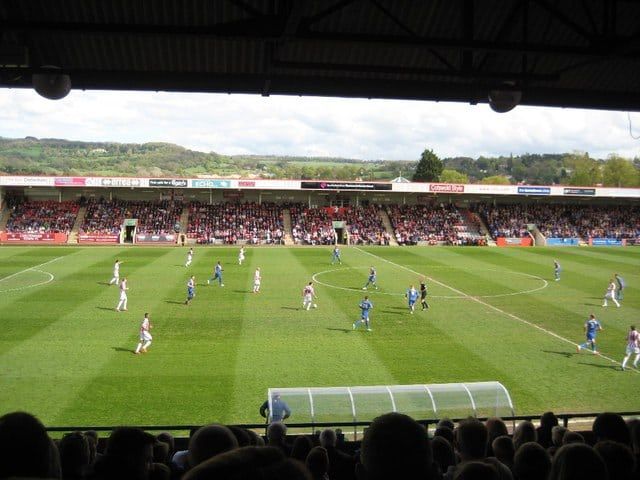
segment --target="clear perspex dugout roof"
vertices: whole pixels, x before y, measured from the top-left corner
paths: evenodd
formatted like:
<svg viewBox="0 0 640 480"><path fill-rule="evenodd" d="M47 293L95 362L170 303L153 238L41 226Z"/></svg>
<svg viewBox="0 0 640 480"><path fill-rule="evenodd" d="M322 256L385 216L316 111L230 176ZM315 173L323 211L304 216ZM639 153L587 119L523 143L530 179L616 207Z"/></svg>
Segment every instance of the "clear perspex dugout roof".
<svg viewBox="0 0 640 480"><path fill-rule="evenodd" d="M291 409L291 422L300 423L319 423L368 422L385 413L394 412L404 413L418 420L428 420L445 418L486 417L496 416L501 417L515 415L513 404L506 388L500 382L475 382L471 383L458 383L419 385L360 386L347 387L270 388L268 392L269 408L274 397L278 395Z"/></svg>

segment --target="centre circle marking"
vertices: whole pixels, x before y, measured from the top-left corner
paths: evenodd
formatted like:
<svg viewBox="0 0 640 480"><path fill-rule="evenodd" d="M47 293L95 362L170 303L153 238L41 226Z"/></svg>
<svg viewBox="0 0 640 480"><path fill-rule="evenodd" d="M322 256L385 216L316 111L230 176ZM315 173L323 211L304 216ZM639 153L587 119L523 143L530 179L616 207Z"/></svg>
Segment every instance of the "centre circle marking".
<svg viewBox="0 0 640 480"><path fill-rule="evenodd" d="M531 289L507 293L486 295L435 295L429 294L427 298L455 299L462 298L495 298L529 294L539 291L547 287L549 283L544 279L538 276L526 273L513 271L508 271L493 269L485 269L485 271L491 271L518 275L534 279L543 282L541 286ZM350 287L345 287L323 282L317 278L332 272L348 270L368 270L370 267L352 267L336 268L318 272L312 275L312 280L316 283L331 288L347 291L362 292L362 289ZM379 295L398 296L404 296L404 293L396 293L382 292L378 290L365 290L363 291L374 292ZM441 265L435 268L443 268ZM444 267L448 269L453 267Z"/></svg>
<svg viewBox="0 0 640 480"><path fill-rule="evenodd" d="M0 293L5 293L25 290L28 289L44 285L51 283L55 279L54 275L49 272L44 271L35 269L25 270L25 273L32 271L40 273L49 277L46 280L36 283L14 288L0 290Z"/></svg>

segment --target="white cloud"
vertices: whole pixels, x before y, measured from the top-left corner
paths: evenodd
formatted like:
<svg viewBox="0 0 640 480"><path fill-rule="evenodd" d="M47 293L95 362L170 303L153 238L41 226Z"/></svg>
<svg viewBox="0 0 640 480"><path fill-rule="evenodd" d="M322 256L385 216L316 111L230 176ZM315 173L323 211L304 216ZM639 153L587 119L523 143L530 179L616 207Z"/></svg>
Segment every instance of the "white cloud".
<svg viewBox="0 0 640 480"><path fill-rule="evenodd" d="M496 114L486 105L406 101L303 97L267 97L240 95L137 92L74 91L62 101L48 101L30 90L4 90L0 91L0 135L6 137L51 137L90 141L144 142L159 141L175 143L195 150L232 154L310 155L371 159L417 159L424 148L432 148L440 157L570 152L576 150L587 151L594 157L604 158L611 152L629 158L640 155L640 141L630 138L626 112L520 107L506 114ZM640 135L640 115L632 114L635 132Z"/></svg>

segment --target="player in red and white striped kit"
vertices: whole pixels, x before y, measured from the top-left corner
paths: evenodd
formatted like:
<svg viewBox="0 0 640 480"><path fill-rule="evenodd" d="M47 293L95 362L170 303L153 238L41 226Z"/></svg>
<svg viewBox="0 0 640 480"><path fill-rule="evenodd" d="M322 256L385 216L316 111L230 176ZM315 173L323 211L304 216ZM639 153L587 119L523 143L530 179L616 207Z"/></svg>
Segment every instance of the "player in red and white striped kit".
<svg viewBox="0 0 640 480"><path fill-rule="evenodd" d="M315 308L318 306L312 302L317 298L313 285L313 282L309 282L304 288L302 294L303 292L303 309L308 310L313 306Z"/></svg>

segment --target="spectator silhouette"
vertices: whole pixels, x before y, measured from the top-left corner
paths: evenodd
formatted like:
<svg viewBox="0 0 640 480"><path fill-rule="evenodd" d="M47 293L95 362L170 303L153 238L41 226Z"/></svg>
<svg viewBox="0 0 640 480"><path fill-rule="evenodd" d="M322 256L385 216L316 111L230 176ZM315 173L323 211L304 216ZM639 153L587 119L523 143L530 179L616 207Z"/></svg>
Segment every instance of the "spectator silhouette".
<svg viewBox="0 0 640 480"><path fill-rule="evenodd" d="M444 426L440 426L435 429L434 434L434 438L437 437L441 437L445 439L453 446L454 442L454 432L451 428Z"/></svg>
<svg viewBox="0 0 640 480"><path fill-rule="evenodd" d="M310 473L313 480L329 480L328 470L329 472L329 458L326 449L320 446L316 446L311 449L306 459L306 466Z"/></svg>
<svg viewBox="0 0 640 480"><path fill-rule="evenodd" d="M365 432L362 442L360 455L361 463L356 467L358 475L361 480L380 480L384 479L407 480L413 479L428 480L435 478L432 462L433 458L431 444L424 427L406 415L395 413L389 413L376 418Z"/></svg>
<svg viewBox="0 0 640 480"><path fill-rule="evenodd" d="M290 458L297 460L304 463L306 460L309 453L313 447L312 442L308 436L302 435L298 435L295 439L292 445L291 451Z"/></svg>
<svg viewBox="0 0 640 480"><path fill-rule="evenodd" d="M487 455L492 457L494 454L492 444L495 439L501 436L508 435L508 430L506 425L500 418L494 417L488 419L485 423L487 430L488 434L488 438Z"/></svg>
<svg viewBox="0 0 640 480"><path fill-rule="evenodd" d="M547 451L540 444L533 442L529 442L524 444L515 452L514 460L513 473L518 480L546 480L551 468L551 459Z"/></svg>
<svg viewBox="0 0 640 480"><path fill-rule="evenodd" d="M47 434L44 425L33 415L23 412L13 412L0 417L0 478L13 477L22 477L43 478L56 477L55 467L59 462L57 456L57 451Z"/></svg>
<svg viewBox="0 0 640 480"><path fill-rule="evenodd" d="M511 470L513 470L515 451L514 445L511 437L507 435L503 435L493 440L492 444L492 448L495 456L500 462Z"/></svg>
<svg viewBox="0 0 640 480"><path fill-rule="evenodd" d="M521 422L517 425L515 430L513 434L513 441L516 453L522 444L526 443L531 442L537 442L537 438L536 429L532 422L526 420Z"/></svg>
<svg viewBox="0 0 640 480"><path fill-rule="evenodd" d="M558 420L553 412L545 412L541 417L540 422L540 426L536 430L537 438L537 442L545 448L548 448L552 446L552 431L553 427L558 426Z"/></svg>
<svg viewBox="0 0 640 480"><path fill-rule="evenodd" d="M337 436L334 430L326 429L321 432L319 438L320 446L326 449L329 460L329 478L332 480L353 480L355 476L355 462L353 458L337 448Z"/></svg>
<svg viewBox="0 0 640 480"><path fill-rule="evenodd" d="M619 414L606 412L598 415L593 422L592 430L597 440L597 441L608 440L612 440L626 445L630 445L630 436L628 427L623 418Z"/></svg>
<svg viewBox="0 0 640 480"><path fill-rule="evenodd" d="M599 442L594 446L595 451L601 456L607 468L610 480L633 480L636 469L636 460L630 448L622 443L607 440Z"/></svg>
<svg viewBox="0 0 640 480"><path fill-rule="evenodd" d="M212 479L237 480L312 480L304 466L295 460L287 459L279 448L268 447L245 447L223 453L202 463L185 474L182 480L208 480Z"/></svg>
<svg viewBox="0 0 640 480"><path fill-rule="evenodd" d="M435 436L432 440L432 446L434 462L435 465L438 469L441 475L448 471L449 467L455 467L456 461L455 453L452 444L442 436Z"/></svg>
<svg viewBox="0 0 640 480"><path fill-rule="evenodd" d="M84 476L87 472L88 468L91 463L91 451L90 444L86 436L81 432L73 432L63 436L58 445L63 480L71 480L84 478Z"/></svg>
<svg viewBox="0 0 640 480"><path fill-rule="evenodd" d="M213 424L199 428L190 439L189 444L189 464L191 469L206 460L224 452L238 448L238 443L235 436L226 426Z"/></svg>
<svg viewBox="0 0 640 480"><path fill-rule="evenodd" d="M155 437L137 428L122 427L114 430L108 440L105 454L100 457L94 466L94 471L91 478L109 480L115 478L130 480L146 480L149 476L153 458L153 446L155 442Z"/></svg>
<svg viewBox="0 0 640 480"><path fill-rule="evenodd" d="M577 432L567 431L563 437L563 445L571 444L576 443L582 443L582 444L586 443L584 438L581 434Z"/></svg>
<svg viewBox="0 0 640 480"><path fill-rule="evenodd" d="M491 465L478 461L473 461L466 463L459 468L453 478L455 480L499 480L499 476L497 470Z"/></svg>
<svg viewBox="0 0 640 480"><path fill-rule="evenodd" d="M574 444L565 445L558 450L552 462L552 466L548 480L617 480L609 478L604 461L594 449L584 444L576 443Z"/></svg>
<svg viewBox="0 0 640 480"><path fill-rule="evenodd" d="M269 425L267 432L267 445L278 448L283 452L285 456L289 457L291 453L291 446L287 443L286 438L287 427L284 423L280 422L274 422Z"/></svg>

